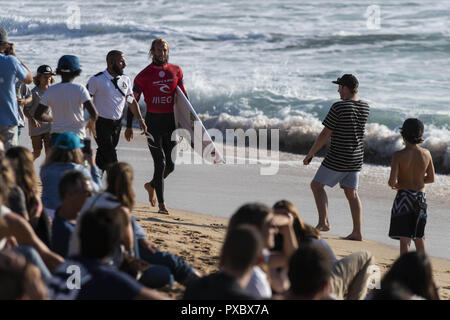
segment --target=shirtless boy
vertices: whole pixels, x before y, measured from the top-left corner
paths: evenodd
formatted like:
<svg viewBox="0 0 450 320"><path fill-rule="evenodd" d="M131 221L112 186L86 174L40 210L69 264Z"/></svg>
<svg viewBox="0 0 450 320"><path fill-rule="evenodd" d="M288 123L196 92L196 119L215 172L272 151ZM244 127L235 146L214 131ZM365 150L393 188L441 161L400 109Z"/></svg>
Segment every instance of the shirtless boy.
<svg viewBox="0 0 450 320"><path fill-rule="evenodd" d="M424 129L422 122L418 119L408 118L403 124L401 131L402 138L405 144L405 148L394 153L392 158L390 178L388 183L391 188L398 190L391 212L391 219L389 237L400 240L400 254L408 252L410 245L411 239L413 239L417 251L425 251L425 245L424 232L427 216L427 207L425 195L425 184L434 182L434 168L432 158L430 152L426 149L420 147L417 145L423 141L422 136Z"/></svg>

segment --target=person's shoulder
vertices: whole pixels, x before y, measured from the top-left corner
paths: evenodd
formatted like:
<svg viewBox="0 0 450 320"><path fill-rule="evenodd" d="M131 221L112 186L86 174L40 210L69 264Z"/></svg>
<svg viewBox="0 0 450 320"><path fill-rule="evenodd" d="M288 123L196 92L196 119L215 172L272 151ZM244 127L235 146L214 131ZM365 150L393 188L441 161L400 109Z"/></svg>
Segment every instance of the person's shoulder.
<svg viewBox="0 0 450 320"><path fill-rule="evenodd" d="M426 156L430 158L431 158L431 154L430 150L429 150L426 148L418 146L420 151Z"/></svg>
<svg viewBox="0 0 450 320"><path fill-rule="evenodd" d="M151 64L149 64L138 73L135 78L141 77L148 73L152 71L153 67L153 65Z"/></svg>
<svg viewBox="0 0 450 320"><path fill-rule="evenodd" d="M182 72L182 70L180 66L173 64L169 63L167 64L168 69L174 72Z"/></svg>
<svg viewBox="0 0 450 320"><path fill-rule="evenodd" d="M39 93L43 90L38 86L35 86L35 87L31 89L31 93L36 93L34 92Z"/></svg>
<svg viewBox="0 0 450 320"><path fill-rule="evenodd" d="M85 86L81 84L77 83L73 83L73 82L69 84L68 83L68 87L73 88L77 90L78 90L82 91L87 90Z"/></svg>
<svg viewBox="0 0 450 320"><path fill-rule="evenodd" d="M100 72L99 72L96 74L89 77L88 82L89 83L95 82L99 80L100 80L101 77L100 77L103 73L103 71L102 71Z"/></svg>
<svg viewBox="0 0 450 320"><path fill-rule="evenodd" d="M393 151L392 157L392 161L395 161L401 158L407 153L407 149L405 148L403 148L403 149L395 151L394 153Z"/></svg>
<svg viewBox="0 0 450 320"><path fill-rule="evenodd" d="M50 86L45 90L45 94L49 95L50 94L56 92L61 89L61 85L62 83L60 82L58 83L56 83ZM34 87L37 88L38 88L39 87ZM35 89L37 90L39 89Z"/></svg>
<svg viewBox="0 0 450 320"><path fill-rule="evenodd" d="M345 100L340 100L335 102L334 102L331 107L330 109L339 109L347 105L348 103L345 102Z"/></svg>
<svg viewBox="0 0 450 320"><path fill-rule="evenodd" d="M11 55L6 55L8 56L4 56L5 61L8 63L10 63L16 65L21 65L19 60L15 56Z"/></svg>
<svg viewBox="0 0 450 320"><path fill-rule="evenodd" d="M369 104L364 100L357 100L353 102L355 103L354 104L359 108L361 108L369 110L370 108Z"/></svg>

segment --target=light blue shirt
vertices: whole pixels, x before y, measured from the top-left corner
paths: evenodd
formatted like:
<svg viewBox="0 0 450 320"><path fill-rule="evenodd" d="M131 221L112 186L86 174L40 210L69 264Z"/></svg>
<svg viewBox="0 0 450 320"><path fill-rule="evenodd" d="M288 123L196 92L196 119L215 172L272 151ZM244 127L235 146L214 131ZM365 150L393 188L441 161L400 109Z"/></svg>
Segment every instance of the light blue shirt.
<svg viewBox="0 0 450 320"><path fill-rule="evenodd" d="M41 196L42 202L45 208L56 210L61 204L58 187L60 180L67 171L72 170L81 171L84 175L86 177L90 179L94 191L99 192L102 187L101 174L99 169L95 166L89 167L74 163L61 163L57 162L41 167L40 175L42 183L42 194Z"/></svg>
<svg viewBox="0 0 450 320"><path fill-rule="evenodd" d="M6 56L0 53L0 126L16 126L19 124L18 113L17 96L15 86L16 77L21 82L26 78L28 71L19 61L15 56L10 55Z"/></svg>

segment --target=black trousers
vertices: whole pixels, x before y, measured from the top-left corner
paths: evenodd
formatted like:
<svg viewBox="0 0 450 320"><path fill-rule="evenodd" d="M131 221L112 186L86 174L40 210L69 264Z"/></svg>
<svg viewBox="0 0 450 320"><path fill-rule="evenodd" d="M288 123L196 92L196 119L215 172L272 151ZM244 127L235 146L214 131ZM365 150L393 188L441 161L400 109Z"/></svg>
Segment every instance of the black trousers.
<svg viewBox="0 0 450 320"><path fill-rule="evenodd" d="M117 162L118 162L116 148L119 141L121 130L121 119L117 120L113 120L100 117L97 118L96 125L96 142L98 146L96 156L96 165L102 170L106 170L108 166Z"/></svg>
<svg viewBox="0 0 450 320"><path fill-rule="evenodd" d="M154 171L153 178L150 184L155 190L159 204L160 203L164 202L164 179L175 169L175 165L171 155L172 149L176 145L176 141L171 141L171 136L175 128L174 114L170 113L160 114L147 112L145 120L149 133L153 136L154 140L153 142L149 141L149 147L154 163Z"/></svg>

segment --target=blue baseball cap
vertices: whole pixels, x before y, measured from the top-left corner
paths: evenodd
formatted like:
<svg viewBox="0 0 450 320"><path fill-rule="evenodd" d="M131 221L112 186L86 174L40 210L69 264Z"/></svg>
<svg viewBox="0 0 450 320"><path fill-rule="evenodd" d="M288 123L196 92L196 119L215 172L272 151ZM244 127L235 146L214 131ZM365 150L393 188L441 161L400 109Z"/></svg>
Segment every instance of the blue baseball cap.
<svg viewBox="0 0 450 320"><path fill-rule="evenodd" d="M58 148L63 149L71 150L84 147L84 144L82 143L80 138L73 132L65 132L58 135L54 146Z"/></svg>
<svg viewBox="0 0 450 320"><path fill-rule="evenodd" d="M80 66L78 57L73 55L64 55L59 59L57 69L61 72L72 72L80 70Z"/></svg>

